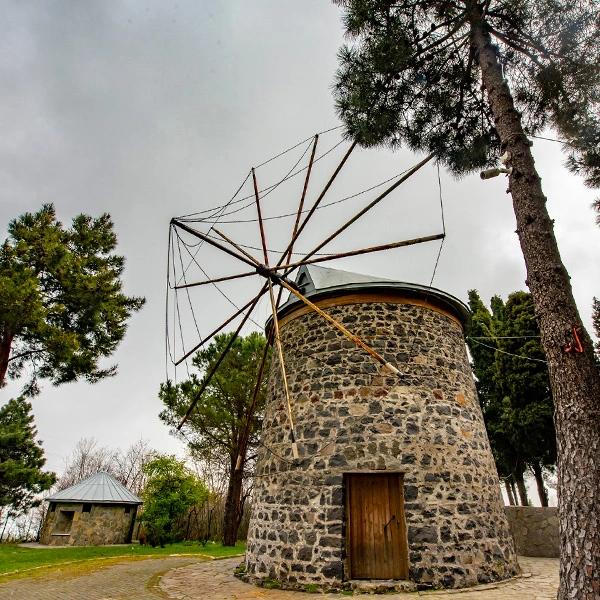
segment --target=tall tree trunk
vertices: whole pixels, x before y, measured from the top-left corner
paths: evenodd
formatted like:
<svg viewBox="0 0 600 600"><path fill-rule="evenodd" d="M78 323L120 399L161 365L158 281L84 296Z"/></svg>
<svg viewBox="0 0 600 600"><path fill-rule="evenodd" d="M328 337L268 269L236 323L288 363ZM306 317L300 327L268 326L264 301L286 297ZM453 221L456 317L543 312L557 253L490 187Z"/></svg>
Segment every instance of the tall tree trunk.
<svg viewBox="0 0 600 600"><path fill-rule="evenodd" d="M507 495L509 502L510 505L512 506L516 505L515 497L514 497L512 488L510 483L508 479L505 479L504 482Z"/></svg>
<svg viewBox="0 0 600 600"><path fill-rule="evenodd" d="M0 388L4 386L9 360L13 338L14 337L7 332L0 336Z"/></svg>
<svg viewBox="0 0 600 600"><path fill-rule="evenodd" d="M508 86L504 80L498 58L482 19L482 8L473 0L468 0L472 47L481 69L483 84L486 90L503 150L511 153L509 165L513 168L509 181L518 233L527 271L527 284L532 294L548 366L555 408L554 416L557 438L558 507L560 526L560 577L559 600L592 600L600 596L600 451L600 370L595 362L592 342L582 323L572 293L569 276L561 260L541 184L521 121ZM565 343L573 341L575 327L584 352L565 352Z"/></svg>
<svg viewBox="0 0 600 600"><path fill-rule="evenodd" d="M523 506L529 506L529 500L527 494L526 486L524 481L523 472L515 473L514 472L513 476L516 482L517 487L520 500L520 504Z"/></svg>
<svg viewBox="0 0 600 600"><path fill-rule="evenodd" d="M515 505L519 504L518 503L517 491L515 482L513 478L511 476L510 483L510 487L512 491L513 497L515 501Z"/></svg>
<svg viewBox="0 0 600 600"><path fill-rule="evenodd" d="M245 460L246 449L239 451L241 457L242 469L236 469L237 457L237 453L232 458L227 492L225 504L223 526L223 538L222 542L224 546L236 546L238 529L241 519L241 513L243 481L244 472L243 467Z"/></svg>
<svg viewBox="0 0 600 600"><path fill-rule="evenodd" d="M536 481L538 494L540 499L541 507L548 507L548 496L547 491L544 484L542 468L539 463L534 463L532 466L532 470L534 474Z"/></svg>

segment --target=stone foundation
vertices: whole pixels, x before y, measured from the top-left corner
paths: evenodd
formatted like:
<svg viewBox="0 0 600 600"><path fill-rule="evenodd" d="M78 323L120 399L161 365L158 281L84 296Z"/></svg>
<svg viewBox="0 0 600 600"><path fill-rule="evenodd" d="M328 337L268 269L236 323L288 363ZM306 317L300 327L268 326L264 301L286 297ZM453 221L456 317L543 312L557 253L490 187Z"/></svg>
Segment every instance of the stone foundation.
<svg viewBox="0 0 600 600"><path fill-rule="evenodd" d="M252 581L276 580L282 587L304 589L308 586L339 588L347 586L349 566L346 548L344 474L382 470L403 473L406 529L408 538L410 579L421 589L432 587L456 588L491 582L515 576L519 569L502 502L499 483L467 357L462 326L449 311L400 298L382 302L359 300L326 309L329 313L381 353L404 374L400 377L392 376L316 314L297 311L282 319L281 332L300 456L297 462L292 457L285 399L278 362L274 359L270 374L268 403L264 420L246 558L246 579Z"/></svg>
<svg viewBox="0 0 600 600"><path fill-rule="evenodd" d="M83 512L84 503L54 503L54 511L50 506L40 536L40 542L49 545L68 545L72 546L122 544L130 542L136 515L137 507L133 505L93 504L89 512ZM61 531L68 520L62 512L73 513L71 524L67 532ZM129 513L125 512L128 507Z"/></svg>

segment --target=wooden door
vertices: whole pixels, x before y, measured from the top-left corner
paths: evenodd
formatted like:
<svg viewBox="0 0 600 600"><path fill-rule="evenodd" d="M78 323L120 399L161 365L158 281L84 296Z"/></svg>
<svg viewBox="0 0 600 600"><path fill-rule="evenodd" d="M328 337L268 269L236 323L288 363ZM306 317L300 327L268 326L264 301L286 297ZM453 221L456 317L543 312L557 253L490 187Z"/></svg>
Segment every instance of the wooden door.
<svg viewBox="0 0 600 600"><path fill-rule="evenodd" d="M408 579L408 564L407 541L403 502L403 474L393 473L375 474L346 474L346 531L347 553L350 563L350 579Z"/></svg>

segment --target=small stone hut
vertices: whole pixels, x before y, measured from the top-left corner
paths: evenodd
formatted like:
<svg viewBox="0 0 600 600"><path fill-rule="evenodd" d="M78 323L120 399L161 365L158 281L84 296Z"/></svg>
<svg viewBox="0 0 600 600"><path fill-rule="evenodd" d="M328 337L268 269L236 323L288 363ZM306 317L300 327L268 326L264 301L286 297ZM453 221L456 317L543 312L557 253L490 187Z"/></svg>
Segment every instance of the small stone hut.
<svg viewBox="0 0 600 600"><path fill-rule="evenodd" d="M293 296L279 309L280 329L300 459L293 460L284 388L277 359L272 363L245 563L245 579L257 583L271 578L287 588L338 588L377 585L368 580L389 580L395 589L459 588L504 579L519 573L514 546L504 511L499 483L467 355L463 328L470 312L461 301L440 290L313 266L301 268L295 281L306 296L374 348L401 371L401 376L393 375Z"/></svg>
<svg viewBox="0 0 600 600"><path fill-rule="evenodd" d="M138 508L142 504L142 500L132 493L107 472L98 472L90 477L47 498L49 508L40 535L40 542L49 545L69 545L73 546L119 544L131 542Z"/></svg>

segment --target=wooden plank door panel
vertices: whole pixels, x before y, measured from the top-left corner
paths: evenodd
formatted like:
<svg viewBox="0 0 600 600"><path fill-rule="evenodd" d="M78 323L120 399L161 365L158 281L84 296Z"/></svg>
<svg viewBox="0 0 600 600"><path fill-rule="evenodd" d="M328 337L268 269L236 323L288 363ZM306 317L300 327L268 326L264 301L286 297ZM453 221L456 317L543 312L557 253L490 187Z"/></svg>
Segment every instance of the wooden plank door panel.
<svg viewBox="0 0 600 600"><path fill-rule="evenodd" d="M346 515L347 519L347 548L350 561L350 576L354 579L404 579L408 577L407 545L403 507L403 487L401 474L348 474L346 479L347 489Z"/></svg>

